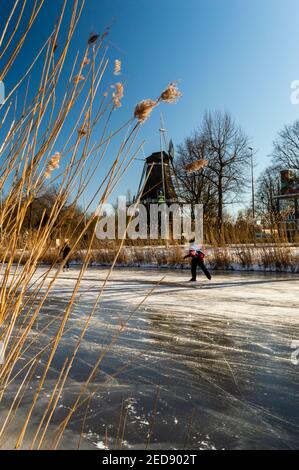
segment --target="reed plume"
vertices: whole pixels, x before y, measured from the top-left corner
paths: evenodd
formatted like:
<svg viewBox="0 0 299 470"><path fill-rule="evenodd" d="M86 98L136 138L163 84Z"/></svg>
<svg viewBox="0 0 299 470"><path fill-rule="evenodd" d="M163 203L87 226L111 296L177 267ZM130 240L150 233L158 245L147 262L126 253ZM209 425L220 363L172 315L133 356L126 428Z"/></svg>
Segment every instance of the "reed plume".
<svg viewBox="0 0 299 470"><path fill-rule="evenodd" d="M190 174L200 170L208 165L208 160L202 159L198 159L200 160L195 161L184 166L184 170L188 173L190 173Z"/></svg>
<svg viewBox="0 0 299 470"><path fill-rule="evenodd" d="M88 45L94 45L98 40L100 36L100 35L95 33L91 33L88 40Z"/></svg>
<svg viewBox="0 0 299 470"><path fill-rule="evenodd" d="M54 170L59 168L59 166L61 155L59 152L56 152L50 159L46 167L45 176L48 180L50 178L52 173Z"/></svg>
<svg viewBox="0 0 299 470"><path fill-rule="evenodd" d="M140 101L136 106L134 112L134 116L141 125L148 119L151 114L153 110L158 104L162 102L170 104L175 103L182 96L175 83L176 82L171 82L168 86L161 94L157 100L148 99Z"/></svg>
<svg viewBox="0 0 299 470"><path fill-rule="evenodd" d="M90 59L89 59L87 54L86 54L83 59L83 66L85 66L89 64L90 64Z"/></svg>
<svg viewBox="0 0 299 470"><path fill-rule="evenodd" d="M74 83L77 84L85 79L85 77L83 75L79 74L75 76L74 79Z"/></svg>
<svg viewBox="0 0 299 470"><path fill-rule="evenodd" d="M171 82L168 86L161 94L158 100L169 104L176 103L178 99L182 96L182 93L178 90L176 82Z"/></svg>
<svg viewBox="0 0 299 470"><path fill-rule="evenodd" d="M112 97L114 104L117 108L120 107L121 107L121 101L119 101L123 98L124 94L124 89L123 84L119 82L120 83L116 83L114 87L116 91L114 93L113 91Z"/></svg>
<svg viewBox="0 0 299 470"><path fill-rule="evenodd" d="M138 121L138 122L142 124L143 123L149 118L153 110L157 105L157 101L155 101L151 99L146 99L137 104L134 111L134 116Z"/></svg>
<svg viewBox="0 0 299 470"><path fill-rule="evenodd" d="M121 70L122 64L120 60L116 59L114 65L114 75L118 76L119 75L121 74Z"/></svg>

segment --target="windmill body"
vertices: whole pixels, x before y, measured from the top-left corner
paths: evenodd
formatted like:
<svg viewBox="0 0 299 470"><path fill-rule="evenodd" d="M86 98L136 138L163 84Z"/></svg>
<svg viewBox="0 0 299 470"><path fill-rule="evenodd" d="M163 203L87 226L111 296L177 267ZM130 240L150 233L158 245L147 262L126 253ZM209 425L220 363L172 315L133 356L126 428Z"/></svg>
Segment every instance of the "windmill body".
<svg viewBox="0 0 299 470"><path fill-rule="evenodd" d="M178 198L177 197L172 178L172 158L165 150L160 152L155 152L145 160L145 166L140 185L141 190L139 190L140 202L141 203L147 206L150 204L160 204L165 203L169 205L177 202Z"/></svg>

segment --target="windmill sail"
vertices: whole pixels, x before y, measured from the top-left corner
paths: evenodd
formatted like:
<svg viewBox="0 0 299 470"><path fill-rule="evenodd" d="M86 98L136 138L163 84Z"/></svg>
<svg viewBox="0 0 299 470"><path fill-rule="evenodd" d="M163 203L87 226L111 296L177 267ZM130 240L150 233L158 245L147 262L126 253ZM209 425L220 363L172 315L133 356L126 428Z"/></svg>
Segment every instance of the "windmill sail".
<svg viewBox="0 0 299 470"><path fill-rule="evenodd" d="M172 139L171 139L169 143L169 150L168 152L172 159L174 159L175 153L174 147Z"/></svg>

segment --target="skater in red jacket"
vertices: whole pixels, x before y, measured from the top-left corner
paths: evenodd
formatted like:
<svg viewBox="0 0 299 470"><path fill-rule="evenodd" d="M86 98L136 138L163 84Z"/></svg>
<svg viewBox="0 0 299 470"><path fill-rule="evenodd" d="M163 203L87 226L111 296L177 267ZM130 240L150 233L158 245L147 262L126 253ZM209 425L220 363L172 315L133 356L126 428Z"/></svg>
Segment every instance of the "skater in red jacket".
<svg viewBox="0 0 299 470"><path fill-rule="evenodd" d="M193 238L190 242L189 252L184 258L184 259L191 258L191 269L192 277L189 282L196 282L197 272L197 266L199 266L209 280L211 280L211 275L206 267L204 262L205 254L199 249L198 245L195 244L195 240Z"/></svg>

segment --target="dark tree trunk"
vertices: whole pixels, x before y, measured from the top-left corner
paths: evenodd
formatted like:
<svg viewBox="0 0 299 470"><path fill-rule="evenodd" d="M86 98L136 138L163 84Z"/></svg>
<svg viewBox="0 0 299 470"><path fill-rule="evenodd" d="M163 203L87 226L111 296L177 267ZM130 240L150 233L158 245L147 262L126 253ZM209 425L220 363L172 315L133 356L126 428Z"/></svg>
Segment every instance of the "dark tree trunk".
<svg viewBox="0 0 299 470"><path fill-rule="evenodd" d="M217 210L218 227L219 235L223 234L222 233L223 223L223 186L222 175L220 174L218 182L218 212Z"/></svg>

